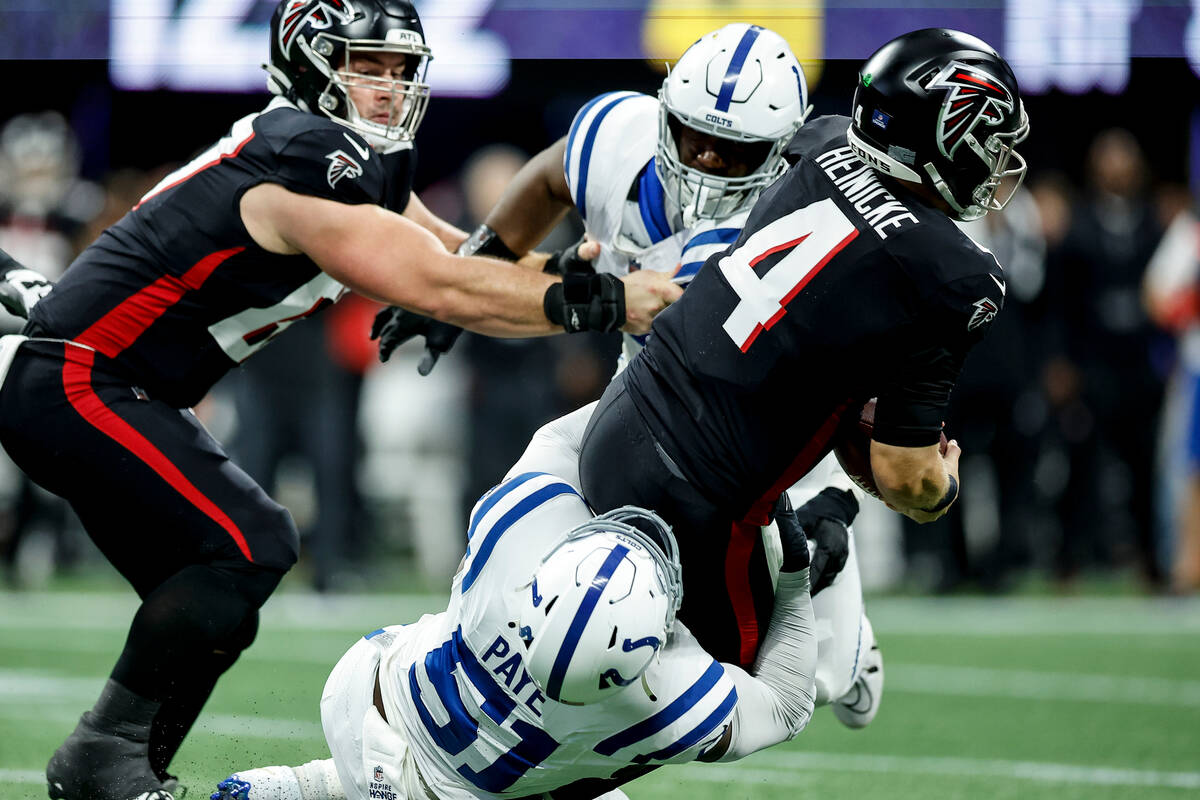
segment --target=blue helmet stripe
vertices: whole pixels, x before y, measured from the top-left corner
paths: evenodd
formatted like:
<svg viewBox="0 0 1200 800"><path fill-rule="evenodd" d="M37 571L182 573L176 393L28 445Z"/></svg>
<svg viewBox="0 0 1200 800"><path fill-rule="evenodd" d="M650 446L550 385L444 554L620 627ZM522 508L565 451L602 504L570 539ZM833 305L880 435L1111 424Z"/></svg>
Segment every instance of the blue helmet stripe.
<svg viewBox="0 0 1200 800"><path fill-rule="evenodd" d="M656 170L655 158L652 157L643 171L639 181L638 200L639 211L647 233L652 243L657 243L672 235L665 209L665 192Z"/></svg>
<svg viewBox="0 0 1200 800"><path fill-rule="evenodd" d="M553 498L565 494L579 494L566 483L556 482L543 487L522 500L500 518L483 538L478 550L473 556L469 567L462 581L462 592L468 591L478 577L502 535L516 522L539 506Z"/></svg>
<svg viewBox="0 0 1200 800"><path fill-rule="evenodd" d="M546 694L556 701L560 700L561 689L568 667L588 622L606 585L629 550L624 545L617 545L603 562L578 608L555 659L547 685Z"/></svg>
<svg viewBox="0 0 1200 800"><path fill-rule="evenodd" d="M735 50L722 83L715 107L717 111L728 112L738 79L750 50L762 29L760 26L750 26L744 34Z"/></svg>
<svg viewBox="0 0 1200 800"><path fill-rule="evenodd" d="M718 682L724 673L724 668L715 659L696 682L665 708L648 718L603 740L594 747L594 751L603 756L611 756L621 749L643 740L666 728L684 715L706 696Z"/></svg>
<svg viewBox="0 0 1200 800"><path fill-rule="evenodd" d="M622 95L613 100L598 111L592 121L583 142L579 162L579 178L576 188L575 205L582 218L586 220L586 192L591 153L603 119L620 103L638 95L630 93Z"/></svg>

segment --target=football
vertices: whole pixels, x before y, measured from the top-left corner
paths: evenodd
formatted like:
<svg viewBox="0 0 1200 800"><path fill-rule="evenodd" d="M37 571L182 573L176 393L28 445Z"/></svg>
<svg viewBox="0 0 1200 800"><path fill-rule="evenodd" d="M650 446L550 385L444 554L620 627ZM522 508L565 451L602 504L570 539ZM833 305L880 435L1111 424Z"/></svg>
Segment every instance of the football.
<svg viewBox="0 0 1200 800"><path fill-rule="evenodd" d="M834 452L840 465L855 484L872 496L882 499L874 478L870 460L870 444L873 434L876 403L876 399L872 398L862 405L857 416L852 411L844 418L835 436L834 443ZM940 440L940 451L944 455L948 446L948 441L943 431Z"/></svg>

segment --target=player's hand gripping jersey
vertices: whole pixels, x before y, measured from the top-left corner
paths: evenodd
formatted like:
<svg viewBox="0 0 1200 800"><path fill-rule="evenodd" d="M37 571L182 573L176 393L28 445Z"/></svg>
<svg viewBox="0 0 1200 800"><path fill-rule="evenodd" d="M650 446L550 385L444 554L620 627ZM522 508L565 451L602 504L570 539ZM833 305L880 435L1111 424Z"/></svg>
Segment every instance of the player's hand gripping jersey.
<svg viewBox="0 0 1200 800"><path fill-rule="evenodd" d="M258 350L294 321L313 314L336 300L346 290L303 255L278 255L258 247L243 225L238 205L245 191L261 183L276 183L294 192L351 204L380 204L400 212L407 205L416 152L409 147L382 158L355 131L327 119L303 111L277 97L263 111L240 119L220 141L162 181L138 205L79 256L49 296L35 307L25 332L32 336L73 340L96 351L96 366L129 375L153 397L179 407L194 405L225 372Z"/></svg>
<svg viewBox="0 0 1200 800"><path fill-rule="evenodd" d="M677 209L671 209L654 163L658 141L659 99L637 92L614 92L598 96L582 107L569 129L564 166L568 187L589 235L603 246L594 266L597 271L622 276L634 270L647 269L672 274L680 285L688 285L708 256L722 251L737 239L750 211L746 210L720 220L704 219L686 228ZM624 357L631 360L648 336L624 336Z"/></svg>
<svg viewBox="0 0 1200 800"><path fill-rule="evenodd" d="M719 504L749 517L764 516L770 502L825 455L841 415L851 400L879 396L874 438L888 444L916 447L937 443L951 389L967 353L1002 307L1006 281L992 255L976 246L942 213L927 207L901 189L890 190L846 145L846 117L830 116L805 124L787 150L792 168L760 197L742 234L728 254L710 260L680 301L656 320L649 346L626 372L631 397L654 437L686 478ZM682 402L663 402L672 394Z"/></svg>
<svg viewBox="0 0 1200 800"><path fill-rule="evenodd" d="M715 662L679 622L641 679L601 701L581 706L564 704L547 697L530 678L523 660L528 648L516 623L526 594L539 591L530 581L543 555L564 532L592 519L592 513L572 486L546 473L523 473L502 483L480 501L472 513L468 553L455 579L448 610L410 625L385 628L367 637L380 648L379 685L387 720L395 731L366 724L365 759L387 752L409 753L429 794L443 800L454 798L534 795L589 778L609 778L623 769L689 761L702 757L732 728L722 759L733 759L794 736L806 724L811 712L813 665L816 657L807 587L791 593L806 610L809 627L786 660L797 672L789 680L808 701L789 708L763 682L736 667ZM392 762L374 773L394 785L405 785L400 766ZM652 640L614 643L625 650L661 646ZM600 559L600 573L585 580L597 582L611 558Z"/></svg>

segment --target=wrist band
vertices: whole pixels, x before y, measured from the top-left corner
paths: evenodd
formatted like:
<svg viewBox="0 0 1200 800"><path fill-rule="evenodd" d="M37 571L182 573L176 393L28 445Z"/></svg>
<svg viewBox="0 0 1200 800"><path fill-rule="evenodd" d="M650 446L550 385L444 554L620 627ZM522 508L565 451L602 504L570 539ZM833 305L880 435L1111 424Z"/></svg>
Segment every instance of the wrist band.
<svg viewBox="0 0 1200 800"><path fill-rule="evenodd" d="M934 507L926 509L919 509L928 513L935 513L944 509L954 502L957 497L959 489L958 483L956 479L952 474L948 476L949 485L945 495L942 498Z"/></svg>
<svg viewBox="0 0 1200 800"><path fill-rule="evenodd" d="M485 224L480 224L458 248L456 254L464 256L488 256L514 262L521 258L504 244L496 232Z"/></svg>

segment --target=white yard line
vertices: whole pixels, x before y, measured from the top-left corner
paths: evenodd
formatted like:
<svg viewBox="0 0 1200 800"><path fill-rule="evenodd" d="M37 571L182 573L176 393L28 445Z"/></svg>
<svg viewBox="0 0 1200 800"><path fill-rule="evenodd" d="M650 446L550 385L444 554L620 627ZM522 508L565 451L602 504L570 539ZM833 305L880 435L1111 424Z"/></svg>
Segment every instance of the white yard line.
<svg viewBox="0 0 1200 800"><path fill-rule="evenodd" d="M813 771L834 772L864 772L1007 778L1056 783L1194 789L1200 788L1200 771L1167 771L1091 766L1059 763L948 757L894 756L838 753L766 751L747 760L744 767L735 768L702 766L688 770L688 779L715 781L737 780L745 783L748 772L767 778L772 783L805 785L804 773Z"/></svg>
<svg viewBox="0 0 1200 800"><path fill-rule="evenodd" d="M1075 673L901 663L891 664L885 660L885 695L889 692L1062 701L1200 708L1200 681L1142 676Z"/></svg>
<svg viewBox="0 0 1200 800"><path fill-rule="evenodd" d="M782 786L806 787L812 782L805 775L812 772L861 772L979 778L1016 779L1047 783L1183 789L1200 789L1200 772L1163 771L993 759L941 758L809 752L788 753L768 751L750 759L742 765L691 765L674 779L683 781L736 782L746 787L759 782ZM41 771L0 769L0 783L38 784L45 781Z"/></svg>
<svg viewBox="0 0 1200 800"><path fill-rule="evenodd" d="M1190 645L1186 633L1200 633L1200 600L1133 597L1054 598L1050 597L886 598L869 598L867 606L876 630L884 634L994 636L1095 635L1178 635L1181 647ZM368 631L382 625L411 620L444 607L445 595L321 595L288 592L274 596L263 610L263 630ZM138 603L132 592L0 592L0 630L126 630Z"/></svg>

